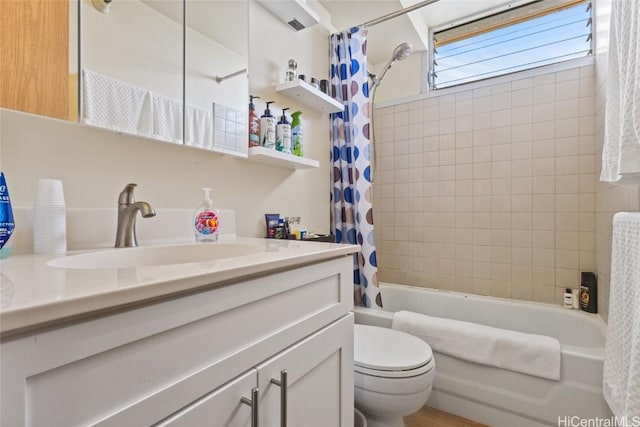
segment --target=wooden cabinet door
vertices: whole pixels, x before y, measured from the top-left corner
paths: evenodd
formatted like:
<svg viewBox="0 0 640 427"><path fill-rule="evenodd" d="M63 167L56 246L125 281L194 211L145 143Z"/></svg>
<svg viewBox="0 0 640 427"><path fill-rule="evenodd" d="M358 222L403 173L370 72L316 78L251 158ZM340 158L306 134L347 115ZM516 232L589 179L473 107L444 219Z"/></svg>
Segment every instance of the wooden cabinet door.
<svg viewBox="0 0 640 427"><path fill-rule="evenodd" d="M68 0L1 0L0 5L0 107L62 119L68 119L69 85L69 69L68 46L69 31Z"/></svg>
<svg viewBox="0 0 640 427"><path fill-rule="evenodd" d="M286 417L288 427L304 426L309 427L353 427L353 314L349 314L284 351L257 367L258 371L258 385L260 392L260 425L271 427L282 426L282 415ZM281 391L281 386L273 383L272 379L281 382L283 370L287 372L286 396ZM282 411L283 398L287 409Z"/></svg>

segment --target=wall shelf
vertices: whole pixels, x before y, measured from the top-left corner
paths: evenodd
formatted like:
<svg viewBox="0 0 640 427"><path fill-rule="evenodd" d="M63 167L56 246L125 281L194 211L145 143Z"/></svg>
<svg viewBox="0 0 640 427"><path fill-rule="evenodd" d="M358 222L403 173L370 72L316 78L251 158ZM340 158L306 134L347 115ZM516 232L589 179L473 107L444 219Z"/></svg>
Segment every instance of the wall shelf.
<svg viewBox="0 0 640 427"><path fill-rule="evenodd" d="M295 169L319 168L319 162L315 160L284 153L275 150L262 147L250 147L248 151L248 160L256 162L284 168Z"/></svg>
<svg viewBox="0 0 640 427"><path fill-rule="evenodd" d="M225 148L213 146L209 148L206 149L209 151L215 152L221 154L239 158L244 158L244 159L248 158L248 154L245 152L241 152Z"/></svg>
<svg viewBox="0 0 640 427"><path fill-rule="evenodd" d="M327 114L344 111L344 105L307 83L298 79L291 82L281 83L276 86L276 91L296 100L302 104L316 110Z"/></svg>

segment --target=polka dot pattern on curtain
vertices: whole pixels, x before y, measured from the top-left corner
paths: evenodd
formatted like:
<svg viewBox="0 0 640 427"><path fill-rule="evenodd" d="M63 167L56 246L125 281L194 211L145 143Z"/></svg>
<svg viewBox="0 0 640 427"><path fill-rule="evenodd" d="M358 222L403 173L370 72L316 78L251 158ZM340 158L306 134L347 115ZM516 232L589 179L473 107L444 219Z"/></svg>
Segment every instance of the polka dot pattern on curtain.
<svg viewBox="0 0 640 427"><path fill-rule="evenodd" d="M331 83L333 96L345 105L344 112L331 114L332 156L332 185L333 226L337 242L360 244L361 252L354 257L354 304L360 306L382 308L382 303L377 274L377 265L372 205L371 170L371 154L369 137L370 115L368 80L366 61L366 30L355 28L351 30L331 35Z"/></svg>

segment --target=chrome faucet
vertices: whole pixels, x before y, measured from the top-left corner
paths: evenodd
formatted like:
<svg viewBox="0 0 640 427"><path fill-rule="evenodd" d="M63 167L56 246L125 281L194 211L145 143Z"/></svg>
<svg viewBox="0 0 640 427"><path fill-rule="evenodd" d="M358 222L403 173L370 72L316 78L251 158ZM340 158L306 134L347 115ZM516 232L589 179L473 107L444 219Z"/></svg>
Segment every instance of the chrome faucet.
<svg viewBox="0 0 640 427"><path fill-rule="evenodd" d="M135 227L137 213L139 210L143 218L154 217L156 214L152 206L146 202L135 202L134 189L138 184L132 183L126 185L122 192L119 194L118 203L118 208L117 227L115 243L115 248L128 247L134 247L138 246L137 241Z"/></svg>

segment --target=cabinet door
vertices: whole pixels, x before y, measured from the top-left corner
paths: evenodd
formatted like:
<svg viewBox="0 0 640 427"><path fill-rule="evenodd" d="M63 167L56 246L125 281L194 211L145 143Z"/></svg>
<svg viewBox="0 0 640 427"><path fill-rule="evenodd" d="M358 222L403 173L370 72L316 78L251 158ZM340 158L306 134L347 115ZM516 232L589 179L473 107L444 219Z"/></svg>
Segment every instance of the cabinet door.
<svg viewBox="0 0 640 427"><path fill-rule="evenodd" d="M66 119L68 115L68 88L69 78L68 45L69 30L68 1L36 0L2 0L0 4L0 60L3 69L0 78L0 107L62 119Z"/></svg>
<svg viewBox="0 0 640 427"><path fill-rule="evenodd" d="M258 386L260 390L260 425L271 427L284 426L327 427L353 427L353 313L338 320L258 366ZM283 371L286 371L286 393L282 393ZM286 425L282 421L282 416L286 416Z"/></svg>
<svg viewBox="0 0 640 427"><path fill-rule="evenodd" d="M243 397L250 400L257 381L256 370L252 369L245 374L214 390L156 425L159 426L185 427L204 426L247 427L251 426L252 409L250 405L242 402Z"/></svg>

